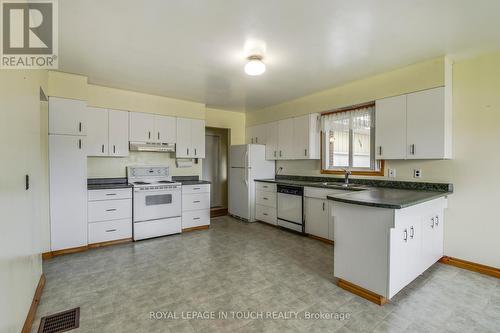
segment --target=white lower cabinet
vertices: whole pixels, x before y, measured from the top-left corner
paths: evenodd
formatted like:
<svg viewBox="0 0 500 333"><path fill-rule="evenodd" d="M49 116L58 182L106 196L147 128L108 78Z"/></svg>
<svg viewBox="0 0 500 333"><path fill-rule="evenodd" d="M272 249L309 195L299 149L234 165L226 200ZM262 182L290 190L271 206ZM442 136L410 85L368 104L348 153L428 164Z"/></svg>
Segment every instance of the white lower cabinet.
<svg viewBox="0 0 500 333"><path fill-rule="evenodd" d="M199 185L182 185L182 228L184 229L210 225L210 184L203 184Z"/></svg>
<svg viewBox="0 0 500 333"><path fill-rule="evenodd" d="M338 202L333 202L332 216L334 220L335 238L334 276L350 282L386 298L390 299L443 256L443 243L444 211L447 199L443 197L401 209L393 209L363 206Z"/></svg>
<svg viewBox="0 0 500 333"><path fill-rule="evenodd" d="M273 225L277 225L277 197L276 184L270 183L260 182L256 182L256 192L255 198L256 202L255 209L255 213L256 219Z"/></svg>
<svg viewBox="0 0 500 333"><path fill-rule="evenodd" d="M126 189L88 190L88 243L92 244L111 241L132 238L132 190L129 188Z"/></svg>

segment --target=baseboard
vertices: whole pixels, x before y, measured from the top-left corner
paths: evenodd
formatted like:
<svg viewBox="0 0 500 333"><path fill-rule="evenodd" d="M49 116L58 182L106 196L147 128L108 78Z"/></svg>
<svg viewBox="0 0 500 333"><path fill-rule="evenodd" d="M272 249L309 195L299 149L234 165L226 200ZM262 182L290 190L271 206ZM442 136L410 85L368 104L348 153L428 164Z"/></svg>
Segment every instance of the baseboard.
<svg viewBox="0 0 500 333"><path fill-rule="evenodd" d="M333 240L326 239L322 237L317 236L309 234L308 233L308 237L313 239L318 240L327 244L333 245L334 244Z"/></svg>
<svg viewBox="0 0 500 333"><path fill-rule="evenodd" d="M61 250L51 251L43 253L42 254L42 259L44 260L52 258L58 256L75 253L82 252L88 250L88 246L86 244L85 246L70 248Z"/></svg>
<svg viewBox="0 0 500 333"><path fill-rule="evenodd" d="M182 229L183 234L185 232L186 232L198 230L204 230L209 229L209 225L202 225L204 226L199 226L187 228Z"/></svg>
<svg viewBox="0 0 500 333"><path fill-rule="evenodd" d="M443 256L439 261L439 262L472 271L491 276L493 277L500 278L500 268L497 268L476 263L456 258L447 256Z"/></svg>
<svg viewBox="0 0 500 333"><path fill-rule="evenodd" d="M132 238L125 238L127 239L122 239L104 242L90 244L88 245L88 249L90 249L104 247L121 244L126 243L128 243L132 241Z"/></svg>
<svg viewBox="0 0 500 333"><path fill-rule="evenodd" d="M210 210L210 217L212 218L221 216L225 216L228 215L228 209L226 208L214 208Z"/></svg>
<svg viewBox="0 0 500 333"><path fill-rule="evenodd" d="M337 286L352 293L368 300L378 305L383 305L388 303L388 299L382 296L372 292L357 285L342 279L338 279Z"/></svg>
<svg viewBox="0 0 500 333"><path fill-rule="evenodd" d="M24 333L30 333L34 320L36 316L36 312L41 298L42 293L45 283L46 280L44 274L42 273L39 280L37 287L35 291L31 305L21 332Z"/></svg>

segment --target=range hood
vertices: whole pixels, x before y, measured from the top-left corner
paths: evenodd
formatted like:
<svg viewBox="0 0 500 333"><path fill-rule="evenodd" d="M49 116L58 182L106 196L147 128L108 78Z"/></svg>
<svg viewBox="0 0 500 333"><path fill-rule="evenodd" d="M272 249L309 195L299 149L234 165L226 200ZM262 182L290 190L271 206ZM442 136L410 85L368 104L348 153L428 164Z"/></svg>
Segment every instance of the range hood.
<svg viewBox="0 0 500 333"><path fill-rule="evenodd" d="M131 151L148 152L175 152L175 144L173 143L160 143L138 142L130 142L129 145L129 150Z"/></svg>

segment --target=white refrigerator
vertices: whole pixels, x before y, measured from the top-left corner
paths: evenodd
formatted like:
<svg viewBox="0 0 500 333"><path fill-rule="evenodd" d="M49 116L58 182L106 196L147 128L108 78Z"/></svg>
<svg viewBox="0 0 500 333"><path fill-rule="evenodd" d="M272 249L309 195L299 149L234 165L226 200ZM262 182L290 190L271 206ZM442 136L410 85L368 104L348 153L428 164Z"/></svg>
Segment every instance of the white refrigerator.
<svg viewBox="0 0 500 333"><path fill-rule="evenodd" d="M248 144L246 145L234 145L230 147L229 164L229 191L228 196L229 214L249 222L255 222L255 179L274 179L275 173L275 162L265 160L265 146L256 144Z"/></svg>

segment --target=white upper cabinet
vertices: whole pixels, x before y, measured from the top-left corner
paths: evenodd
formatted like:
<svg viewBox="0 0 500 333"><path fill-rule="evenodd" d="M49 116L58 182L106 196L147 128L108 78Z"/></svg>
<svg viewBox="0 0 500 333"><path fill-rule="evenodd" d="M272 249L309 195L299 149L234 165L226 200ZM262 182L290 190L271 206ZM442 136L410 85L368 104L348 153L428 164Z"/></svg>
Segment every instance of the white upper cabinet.
<svg viewBox="0 0 500 333"><path fill-rule="evenodd" d="M74 135L86 135L86 118L87 114L86 105L84 101L69 99L54 97L49 97L49 134Z"/></svg>
<svg viewBox="0 0 500 333"><path fill-rule="evenodd" d="M278 122L278 148L277 159L294 159L294 141L293 134L294 136L293 129L294 121L293 117L288 119L280 120Z"/></svg>
<svg viewBox="0 0 500 333"><path fill-rule="evenodd" d="M197 119L191 119L191 143L195 159L196 158L205 158L205 121Z"/></svg>
<svg viewBox="0 0 500 333"><path fill-rule="evenodd" d="M261 124L259 125L251 126L247 128L246 129L246 143L249 144L266 144L267 128L267 124Z"/></svg>
<svg viewBox="0 0 500 333"><path fill-rule="evenodd" d="M406 159L406 106L407 98L405 94L400 96L392 97L379 100L376 101L375 126L376 126L375 135L375 146L376 148L375 155L377 159Z"/></svg>
<svg viewBox="0 0 500 333"><path fill-rule="evenodd" d="M156 115L154 121L155 127L153 140L158 142L167 143L176 143L176 119L175 117Z"/></svg>
<svg viewBox="0 0 500 333"><path fill-rule="evenodd" d="M278 156L278 122L273 122L271 123L265 124L266 126L266 160L276 160Z"/></svg>
<svg viewBox="0 0 500 333"><path fill-rule="evenodd" d="M108 110L106 109L91 107L87 107L87 144L86 151L88 156L108 156Z"/></svg>
<svg viewBox="0 0 500 333"><path fill-rule="evenodd" d="M177 118L176 125L177 129L176 138L176 158L205 158L205 121L197 119Z"/></svg>
<svg viewBox="0 0 500 333"><path fill-rule="evenodd" d="M320 134L318 120L319 114L309 114L304 116L293 118L293 159L320 159Z"/></svg>
<svg viewBox="0 0 500 333"><path fill-rule="evenodd" d="M129 155L129 116L127 111L112 110L108 110L108 136L109 140L108 151L110 156L123 157Z"/></svg>
<svg viewBox="0 0 500 333"><path fill-rule="evenodd" d="M438 159L451 158L451 130L447 132L448 122L451 122L451 116L446 115L445 95L445 91L444 87L432 89L413 93L407 95L407 145L408 149L407 154L407 159Z"/></svg>
<svg viewBox="0 0 500 333"><path fill-rule="evenodd" d="M447 159L452 158L452 136L451 97L444 87L440 87L376 101L376 159Z"/></svg>
<svg viewBox="0 0 500 333"><path fill-rule="evenodd" d="M153 140L155 126L155 115L151 114L142 113L136 112L129 112L129 140L132 142L152 142Z"/></svg>

